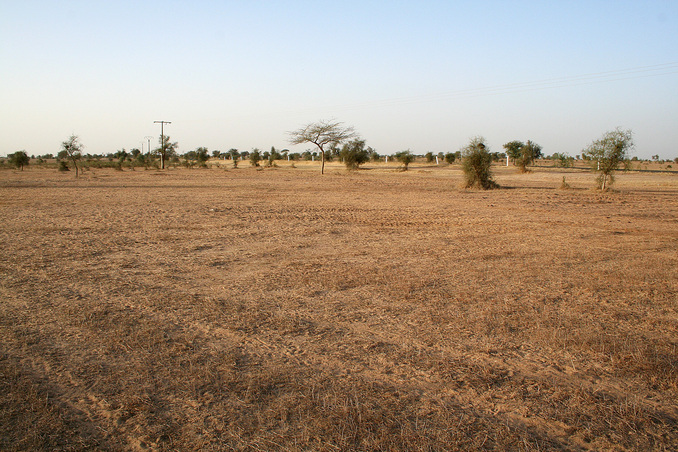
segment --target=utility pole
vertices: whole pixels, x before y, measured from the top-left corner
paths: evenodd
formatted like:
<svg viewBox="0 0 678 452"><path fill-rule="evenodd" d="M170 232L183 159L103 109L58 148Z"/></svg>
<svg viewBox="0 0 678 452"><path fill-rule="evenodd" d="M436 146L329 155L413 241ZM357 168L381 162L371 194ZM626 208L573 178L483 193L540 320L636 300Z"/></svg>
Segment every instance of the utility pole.
<svg viewBox="0 0 678 452"><path fill-rule="evenodd" d="M165 151L164 132L164 124L171 124L171 122L167 121L154 121L154 123L160 123L161 125L161 169L165 169Z"/></svg>

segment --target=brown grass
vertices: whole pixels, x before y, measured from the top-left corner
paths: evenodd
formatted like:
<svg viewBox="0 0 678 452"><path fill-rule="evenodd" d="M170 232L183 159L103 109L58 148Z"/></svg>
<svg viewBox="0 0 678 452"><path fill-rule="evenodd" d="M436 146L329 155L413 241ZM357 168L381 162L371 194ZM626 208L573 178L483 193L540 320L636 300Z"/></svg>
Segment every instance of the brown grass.
<svg viewBox="0 0 678 452"><path fill-rule="evenodd" d="M471 450L676 450L678 442L678 174L619 174L614 192L594 192L591 172L535 168L527 176L498 166L494 176L503 189L486 192L458 190L462 177L458 167L415 166L405 174L377 165L368 170L347 173L334 163L322 178L313 166L298 163L294 170L283 162L278 169L88 171L79 179L51 170L0 171L0 249L0 450ZM571 190L558 190L565 175Z"/></svg>

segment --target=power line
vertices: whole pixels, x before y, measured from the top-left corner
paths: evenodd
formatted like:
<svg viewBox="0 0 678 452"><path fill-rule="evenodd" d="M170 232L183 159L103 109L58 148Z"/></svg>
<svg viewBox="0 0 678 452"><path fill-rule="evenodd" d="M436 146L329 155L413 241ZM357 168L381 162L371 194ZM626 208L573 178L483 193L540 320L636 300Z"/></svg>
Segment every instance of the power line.
<svg viewBox="0 0 678 452"><path fill-rule="evenodd" d="M390 107L402 105L437 102L446 100L463 99L541 90L612 82L617 81L667 75L678 73L678 61L654 65L634 67L623 69L590 73L508 84L435 93L426 95L390 98L365 102L350 103L323 107L329 110L355 110ZM302 113L308 111L315 111L316 107L290 111L289 113Z"/></svg>
<svg viewBox="0 0 678 452"><path fill-rule="evenodd" d="M327 111L348 111L391 107L424 103L428 103L500 95L542 90L607 83L619 81L669 75L678 73L678 61L653 65L632 67L623 69L589 73L491 86L450 91L445 91L424 95L378 99L369 101L332 105L323 105L322 110ZM302 114L317 111L319 106L311 106L303 108L293 108L280 111L256 112L257 117L263 114L277 115ZM213 117L214 122L221 120ZM240 115L241 120L244 115Z"/></svg>
<svg viewBox="0 0 678 452"><path fill-rule="evenodd" d="M441 92L424 96L414 96L379 100L373 102L339 105L334 108L360 108L383 107L407 104L433 102L442 100L479 97L484 96L541 90L600 83L665 75L678 73L678 62L673 62L649 66L645 66L616 70L539 80L502 85L445 92Z"/></svg>

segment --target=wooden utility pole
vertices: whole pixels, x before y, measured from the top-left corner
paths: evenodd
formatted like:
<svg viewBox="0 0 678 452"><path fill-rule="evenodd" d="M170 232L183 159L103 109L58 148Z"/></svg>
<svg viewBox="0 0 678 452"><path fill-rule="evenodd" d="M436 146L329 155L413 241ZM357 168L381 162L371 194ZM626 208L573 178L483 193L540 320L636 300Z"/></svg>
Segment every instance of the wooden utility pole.
<svg viewBox="0 0 678 452"><path fill-rule="evenodd" d="M160 123L161 125L161 169L165 169L165 151L164 132L164 124L171 124L171 122L167 121L154 121L154 123Z"/></svg>

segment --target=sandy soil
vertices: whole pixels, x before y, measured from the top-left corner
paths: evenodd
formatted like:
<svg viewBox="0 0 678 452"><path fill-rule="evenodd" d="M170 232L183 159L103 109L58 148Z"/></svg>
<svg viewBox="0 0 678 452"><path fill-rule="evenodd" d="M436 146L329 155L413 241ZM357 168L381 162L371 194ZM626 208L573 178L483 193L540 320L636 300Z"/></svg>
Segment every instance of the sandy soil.
<svg viewBox="0 0 678 452"><path fill-rule="evenodd" d="M460 190L459 168L417 165L405 174L382 166L350 173L333 164L324 177L308 164L292 169L283 164L275 169L132 171L92 170L80 178L50 170L0 171L0 450L406 450L676 450L678 438L678 174L619 174L613 193L592 191L593 176L586 171L542 169L523 175L499 166L495 175L502 189L485 192ZM564 176L572 189L559 189Z"/></svg>

